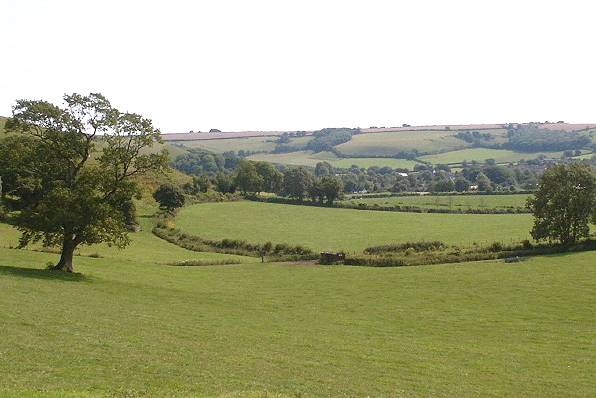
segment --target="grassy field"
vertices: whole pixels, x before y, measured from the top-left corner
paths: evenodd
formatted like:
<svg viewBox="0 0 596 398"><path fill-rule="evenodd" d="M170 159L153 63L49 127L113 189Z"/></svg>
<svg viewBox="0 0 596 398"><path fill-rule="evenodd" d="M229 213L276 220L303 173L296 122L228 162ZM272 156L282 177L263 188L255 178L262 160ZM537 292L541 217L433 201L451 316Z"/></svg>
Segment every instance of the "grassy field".
<svg viewBox="0 0 596 398"><path fill-rule="evenodd" d="M224 262L255 262L254 258L250 257L213 253L204 253L189 251L169 243L155 236L151 232L152 224L146 213L141 212L139 219L141 231L130 235L131 243L126 249L122 250L105 244L90 246L82 246L76 253L82 256L99 256L106 261L118 261L123 257L130 261L157 264L165 264L189 260L194 260ZM0 247L7 248L17 246L20 233L9 225L0 223ZM42 249L41 245L35 245L33 249Z"/></svg>
<svg viewBox="0 0 596 398"><path fill-rule="evenodd" d="M307 166L313 167L318 163L325 160L335 167L342 168L349 168L353 165L363 168L375 166L382 167L387 166L393 168L402 168L412 170L414 166L418 162L404 159L382 158L339 158L332 153L328 152L313 153L312 151L297 151L297 152L274 154L257 154L249 157L250 160L261 161L290 165Z"/></svg>
<svg viewBox="0 0 596 398"><path fill-rule="evenodd" d="M211 151L217 153L221 153L229 151L237 151L241 150L248 151L273 151L276 145L275 142L275 137L249 137L245 138L237 138L208 140L182 141L179 143L190 148L199 148Z"/></svg>
<svg viewBox="0 0 596 398"><path fill-rule="evenodd" d="M464 161L476 161L483 162L488 159L494 159L498 163L516 162L523 159L527 160L534 159L542 155L548 158L560 158L562 152L525 153L499 149L477 148L466 149L453 151L437 154L422 156L418 159L435 164L458 164Z"/></svg>
<svg viewBox="0 0 596 398"><path fill-rule="evenodd" d="M183 208L176 219L177 226L185 232L207 238L221 239L225 238L244 239L250 242L264 242L300 244L316 250L333 250L360 251L369 246L398 242L422 240L441 240L451 244L468 244L486 242L520 240L528 238L532 220L530 215L470 215L448 214L426 214L368 211L288 205L244 201L236 202L202 204Z"/></svg>
<svg viewBox="0 0 596 398"><path fill-rule="evenodd" d="M391 156L401 151L417 150L424 153L463 149L471 145L455 137L456 131L430 131L389 132L362 134L356 135L348 142L335 147L341 152L347 155L374 156ZM500 137L504 134L504 130L487 130L492 134L499 138L494 141L499 142Z"/></svg>
<svg viewBox="0 0 596 398"><path fill-rule="evenodd" d="M204 267L170 267L153 264L148 257L160 249L148 249L146 261L133 260L125 254L113 259L75 258L80 275L53 274L39 269L56 255L0 248L0 396L27 397L251 396L381 396L414 397L589 396L594 392L595 355L594 346L596 273L594 252L536 258L518 264L492 262L380 269L359 267L258 264Z"/></svg>
<svg viewBox="0 0 596 398"><path fill-rule="evenodd" d="M379 204L377 205L388 206L398 205L405 206L416 206L424 208L436 208L443 209L447 208L458 209L505 209L510 208L525 207L527 198L531 195L521 194L513 195L446 195L434 196L430 195L416 196L405 196L381 198L349 199L342 202L354 204L363 203L370 205Z"/></svg>

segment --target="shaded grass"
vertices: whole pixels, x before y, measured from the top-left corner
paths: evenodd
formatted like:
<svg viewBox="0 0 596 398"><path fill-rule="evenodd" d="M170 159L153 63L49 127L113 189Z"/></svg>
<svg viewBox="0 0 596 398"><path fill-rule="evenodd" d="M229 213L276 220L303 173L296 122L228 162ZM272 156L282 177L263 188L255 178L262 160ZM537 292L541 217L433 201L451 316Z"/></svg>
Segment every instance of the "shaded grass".
<svg viewBox="0 0 596 398"><path fill-rule="evenodd" d="M53 271L47 269L43 269L20 267L4 266L0 265L0 275L11 276L16 276L25 278L29 278L51 280L73 281L78 282L88 280L88 279L85 275L78 273L69 273Z"/></svg>

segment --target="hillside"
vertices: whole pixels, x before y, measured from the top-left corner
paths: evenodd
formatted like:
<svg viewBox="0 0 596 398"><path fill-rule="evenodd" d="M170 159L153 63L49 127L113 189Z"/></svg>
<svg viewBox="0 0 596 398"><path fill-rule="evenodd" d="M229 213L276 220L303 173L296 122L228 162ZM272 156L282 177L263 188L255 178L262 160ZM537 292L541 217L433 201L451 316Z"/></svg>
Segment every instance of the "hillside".
<svg viewBox="0 0 596 398"><path fill-rule="evenodd" d="M0 345L0 395L16 397L182 396L186 397L327 396L444 396L477 396L480 390L487 396L589 396L593 388L594 358L591 348L594 311L594 252L535 258L515 265L492 261L478 263L383 269L265 264L195 267L174 267L163 265L166 249L172 259L192 256L146 234L135 234L134 239L140 246L121 252L100 250L102 258L76 257L81 275L55 275L39 269L56 258L55 254L0 248L0 317L3 335Z"/></svg>
<svg viewBox="0 0 596 398"><path fill-rule="evenodd" d="M576 157L588 157L593 153L596 142L596 124L541 123L537 124L507 124L414 126L400 127L375 127L353 130L351 138L339 140L331 145L316 147L313 143L320 134L333 134L333 129L303 132L252 132L248 131L238 132L173 134L165 134L163 138L179 147L198 148L217 153L234 151L252 159L288 165L312 166L321 161L326 161L338 168L347 168L353 165L364 168L373 166L412 169L417 163L430 164L448 164L456 167L464 162L494 160L499 164L542 158L547 159L559 159L565 150L577 150Z"/></svg>

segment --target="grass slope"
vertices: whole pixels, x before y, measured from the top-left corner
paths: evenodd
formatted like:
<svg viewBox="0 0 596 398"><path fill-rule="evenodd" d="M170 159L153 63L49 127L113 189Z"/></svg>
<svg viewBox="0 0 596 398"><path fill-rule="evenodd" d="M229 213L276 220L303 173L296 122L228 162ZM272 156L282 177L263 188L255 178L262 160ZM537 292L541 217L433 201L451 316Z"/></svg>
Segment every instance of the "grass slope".
<svg viewBox="0 0 596 398"><path fill-rule="evenodd" d="M534 159L542 155L548 158L560 158L562 152L525 153L499 149L477 148L466 149L453 151L437 154L422 156L418 159L435 164L457 164L465 161L476 161L483 162L488 159L494 159L498 163L516 162L523 159Z"/></svg>
<svg viewBox="0 0 596 398"><path fill-rule="evenodd" d="M532 220L530 215L470 215L448 214L425 214L370 211L273 204L243 201L242 202L208 203L182 208L176 220L177 225L185 232L207 238L221 239L225 238L244 239L250 242L266 242L300 244L316 250L335 250L360 251L368 246L416 240L440 240L454 244L467 244L484 242L520 240L528 238Z"/></svg>
<svg viewBox="0 0 596 398"><path fill-rule="evenodd" d="M13 397L150 396L272 396L241 391L265 391L293 396L398 396L473 397L530 396L551 397L592 395L596 359L593 347L596 280L595 252L530 259L517 265L498 262L381 269L346 267L261 265L185 268L159 266L130 260L125 254L117 259L76 259L84 276L52 274L35 268L56 256L25 251L0 249L0 395Z"/></svg>
<svg viewBox="0 0 596 398"><path fill-rule="evenodd" d="M221 153L229 151L237 151L241 150L248 151L273 151L276 145L275 142L275 137L248 137L246 138L235 138L225 139L207 140L185 141L181 141L180 144L190 148L200 148L217 153Z"/></svg>
<svg viewBox="0 0 596 398"><path fill-rule="evenodd" d="M435 196L431 195L415 196L405 196L381 198L349 199L342 201L353 204L364 203L371 205L378 204L383 206L390 205L417 206L424 208L443 209L447 208L460 209L504 209L514 207L525 207L527 198L531 195L519 194L513 195L445 195Z"/></svg>
<svg viewBox="0 0 596 398"><path fill-rule="evenodd" d="M233 260L229 262L255 262L254 258L250 257L213 253L205 253L190 251L169 243L151 234L151 221L147 216L142 214L139 220L141 231L129 234L132 243L124 250L114 247L110 247L106 244L90 246L81 246L77 253L84 256L95 255L101 256L103 262L118 261L122 258L140 263L157 264L166 264L180 261L191 260L214 261L220 262ZM20 233L12 227L6 224L0 224L0 247L8 248L17 246ZM83 257L77 257L75 261L75 268L77 264ZM34 245L32 249L42 249L41 245Z"/></svg>
<svg viewBox="0 0 596 398"><path fill-rule="evenodd" d="M257 154L249 157L250 160L260 161L264 161L281 164L301 166L309 166L314 167L318 163L322 161L328 162L333 166L339 168L350 168L353 164L361 168L366 168L374 166L382 167L387 166L393 168L402 168L412 170L417 163L411 160L387 158L339 158L332 153L328 152L313 153L312 151L296 151L296 152L273 154Z"/></svg>

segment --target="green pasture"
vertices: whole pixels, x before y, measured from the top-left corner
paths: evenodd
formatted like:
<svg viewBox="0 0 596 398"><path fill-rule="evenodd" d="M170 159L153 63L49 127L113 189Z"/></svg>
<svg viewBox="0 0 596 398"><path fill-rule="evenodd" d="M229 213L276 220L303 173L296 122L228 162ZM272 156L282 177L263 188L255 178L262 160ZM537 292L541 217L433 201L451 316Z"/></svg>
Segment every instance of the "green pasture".
<svg viewBox="0 0 596 398"><path fill-rule="evenodd" d="M44 264L57 258L54 254L0 248L0 397L211 397L291 397L376 396L414 397L589 396L593 393L596 356L594 349L596 300L596 257L593 252L533 258L514 265L496 261L474 263L396 268L262 264L197 267L172 267L156 264L150 257L166 255L163 248L151 241L142 262L125 251L111 258L77 257L75 266L82 274L69 275L42 270Z"/></svg>
<svg viewBox="0 0 596 398"><path fill-rule="evenodd" d="M267 151L265 152L273 151L276 145L275 143L276 137L248 137L244 138L211 139L207 140L181 141L178 143L190 148L198 148L207 150L212 152L219 153L242 150L247 151Z"/></svg>
<svg viewBox="0 0 596 398"><path fill-rule="evenodd" d="M339 168L349 168L353 165L362 168L366 168L374 166L383 167L387 166L393 168L402 168L411 170L418 162L404 159L384 158L338 158L335 154L328 152L313 153L312 151L296 151L296 152L273 154L257 154L249 157L250 160L260 161L264 161L281 164L301 166L307 166L314 167L318 163L324 161L328 162L333 166Z"/></svg>
<svg viewBox="0 0 596 398"><path fill-rule="evenodd" d="M498 163L503 163L516 162L523 159L527 160L534 159L542 155L548 158L560 158L562 152L523 153L509 150L481 148L470 148L468 149L458 150L430 155L422 156L418 159L434 164L458 164L464 161L474 161L483 162L488 159L493 159Z"/></svg>
<svg viewBox="0 0 596 398"><path fill-rule="evenodd" d="M435 195L401 196L381 198L346 199L342 202L347 203L356 204L364 203L370 206L376 204L380 206L393 206L397 205L404 206L416 206L424 208L441 209L481 209L488 210L492 209L503 210L511 208L525 207L527 199L532 195L522 194L513 194L511 195Z"/></svg>
<svg viewBox="0 0 596 398"><path fill-rule="evenodd" d="M419 131L406 131L360 134L354 135L349 142L335 146L339 151L347 155L372 156L392 156L401 151L408 151L417 150L422 153L431 153L457 150L467 148L470 144L462 140L455 137L456 131L440 130L436 131L432 130L423 130ZM498 129L486 131L496 136L495 142L499 142L505 131Z"/></svg>
<svg viewBox="0 0 596 398"><path fill-rule="evenodd" d="M532 221L531 216L526 214L502 215L422 214L417 213L385 212L262 203L258 202L240 201L241 202L208 203L191 206L181 209L176 219L177 226L184 232L206 238L223 239L242 239L256 243L269 241L276 243L300 244L315 250L345 250L349 252L361 251L366 247L397 242L425 240L441 240L451 244L469 245L474 242L483 243L498 241L508 242L528 239Z"/></svg>
<svg viewBox="0 0 596 398"><path fill-rule="evenodd" d="M179 247L154 236L151 232L152 225L151 220L146 214L142 214L139 220L142 231L129 234L131 241L130 245L125 249L121 249L103 244L91 246L81 246L77 252L78 256L93 256L102 258L106 261L115 261L122 258L132 261L155 264L166 264L188 260L215 261L219 263L228 261L232 263L243 262L252 262L256 260L251 257L212 253L193 252ZM6 248L17 247L20 234L17 230L6 224L0 224L0 247ZM40 244L33 245L32 250L46 250ZM75 262L79 260L80 257L75 259Z"/></svg>

